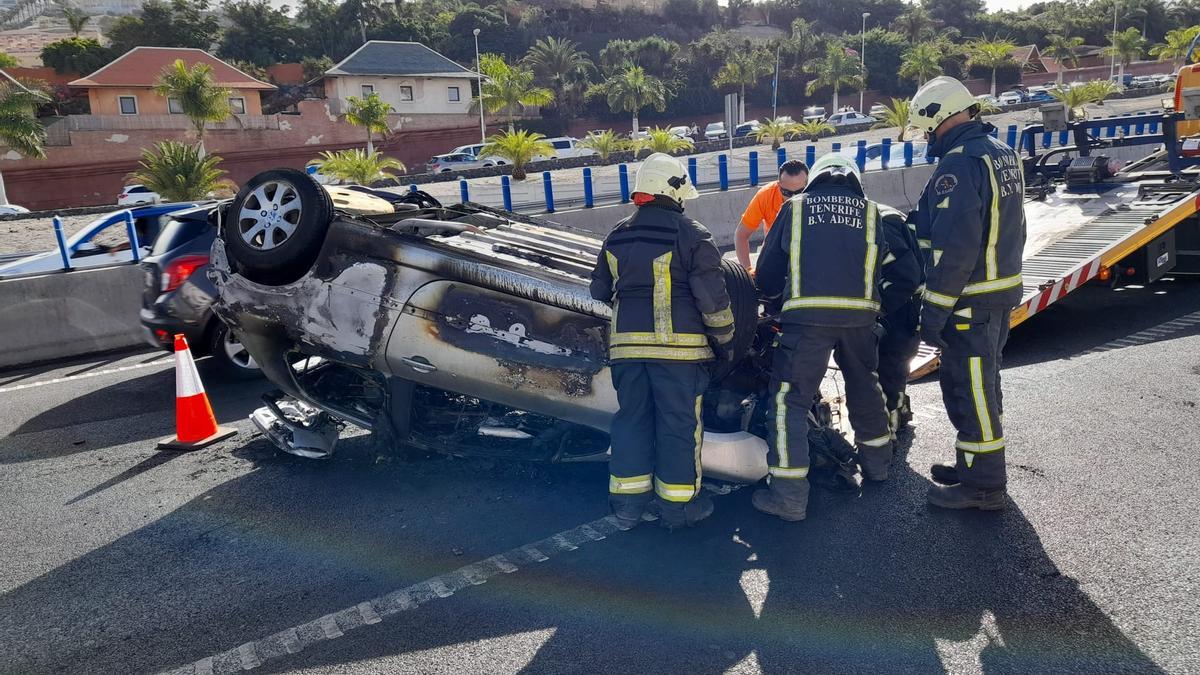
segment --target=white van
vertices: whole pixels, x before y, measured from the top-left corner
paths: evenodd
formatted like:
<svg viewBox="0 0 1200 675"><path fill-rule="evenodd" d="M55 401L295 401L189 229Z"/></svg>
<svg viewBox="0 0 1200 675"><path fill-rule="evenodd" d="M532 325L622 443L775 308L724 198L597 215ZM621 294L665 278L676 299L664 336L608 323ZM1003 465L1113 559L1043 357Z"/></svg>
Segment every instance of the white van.
<svg viewBox="0 0 1200 675"><path fill-rule="evenodd" d="M579 139L572 137L555 137L546 139L545 142L550 144L554 148L554 153L549 156L542 156L534 157L537 161L549 159L560 159L595 155L596 151L590 148L582 147Z"/></svg>

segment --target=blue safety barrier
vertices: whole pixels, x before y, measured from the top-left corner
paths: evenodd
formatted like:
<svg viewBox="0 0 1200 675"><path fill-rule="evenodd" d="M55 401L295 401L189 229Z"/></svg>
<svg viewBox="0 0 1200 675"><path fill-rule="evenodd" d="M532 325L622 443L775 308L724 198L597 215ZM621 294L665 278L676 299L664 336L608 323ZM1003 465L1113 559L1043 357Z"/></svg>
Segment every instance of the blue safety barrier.
<svg viewBox="0 0 1200 675"><path fill-rule="evenodd" d="M1007 128L1006 140L1007 144L1010 148L1017 148L1017 141L1018 127L1015 125L1009 125Z"/></svg>
<svg viewBox="0 0 1200 675"><path fill-rule="evenodd" d="M1135 128L1136 134L1141 135L1145 133L1145 128L1146 124L1144 120L1140 119L1136 122ZM1144 113L1138 113L1138 115L1142 115Z"/></svg>
<svg viewBox="0 0 1200 675"><path fill-rule="evenodd" d="M1108 126L1105 131L1105 136L1109 138L1115 137L1116 133L1116 127L1115 123Z"/></svg>
<svg viewBox="0 0 1200 675"><path fill-rule="evenodd" d="M551 171L545 171L543 174L543 183L545 198L546 210L552 214L555 210Z"/></svg>
<svg viewBox="0 0 1200 675"><path fill-rule="evenodd" d="M913 143L907 140L904 144L903 155L905 168L913 166L914 150Z"/></svg>
<svg viewBox="0 0 1200 675"><path fill-rule="evenodd" d="M881 168L885 170L889 169L891 148L892 142L890 138L885 138L882 140L881 163Z"/></svg>
<svg viewBox="0 0 1200 675"><path fill-rule="evenodd" d="M1149 134L1157 134L1159 130L1159 123L1157 119L1154 119L1149 122L1149 126L1148 128Z"/></svg>
<svg viewBox="0 0 1200 675"><path fill-rule="evenodd" d="M1131 124L1128 122L1126 122L1121 125L1121 130L1123 135L1126 136L1130 135L1131 129Z"/></svg>
<svg viewBox="0 0 1200 675"><path fill-rule="evenodd" d="M1044 132L1042 136L1042 148L1050 148L1052 143L1052 139L1053 135L1052 132Z"/></svg>
<svg viewBox="0 0 1200 675"><path fill-rule="evenodd" d="M584 204L585 208L592 208L594 205L594 200L592 178L592 171L590 167L585 167L582 172L583 174Z"/></svg>
<svg viewBox="0 0 1200 675"><path fill-rule="evenodd" d="M860 172L865 171L866 155L866 140L860 140L857 142L856 155L856 163Z"/></svg>
<svg viewBox="0 0 1200 675"><path fill-rule="evenodd" d="M720 190L725 191L729 189L728 164L728 157L724 154L718 155L718 166Z"/></svg>
<svg viewBox="0 0 1200 675"><path fill-rule="evenodd" d="M698 162L696 157L688 157L687 168L690 180L693 185L694 186L698 185Z"/></svg>
<svg viewBox="0 0 1200 675"><path fill-rule="evenodd" d="M811 167L815 163L816 157L816 147L812 145L807 145L805 152L805 161L807 165Z"/></svg>
<svg viewBox="0 0 1200 675"><path fill-rule="evenodd" d="M1059 132L1058 139L1058 143L1060 146L1064 146L1068 144L1069 140L1069 132L1065 130Z"/></svg>
<svg viewBox="0 0 1200 675"><path fill-rule="evenodd" d="M777 167L783 165L787 160L787 153L785 148L781 147L776 150L777 162Z"/></svg>
<svg viewBox="0 0 1200 675"><path fill-rule="evenodd" d="M410 193L414 193L418 192L418 186L415 184L410 184L409 189Z"/></svg>
<svg viewBox="0 0 1200 675"><path fill-rule="evenodd" d="M54 216L52 220L54 232L62 262L64 271L72 269L63 231L63 222L59 216Z"/></svg>
<svg viewBox="0 0 1200 675"><path fill-rule="evenodd" d="M835 142L834 141L831 145L831 152L836 153L840 152L841 148L841 143Z"/></svg>
<svg viewBox="0 0 1200 675"><path fill-rule="evenodd" d="M619 184L622 203L628 203L630 200L630 194L628 174L628 168L626 164L620 164L618 168Z"/></svg>
<svg viewBox="0 0 1200 675"><path fill-rule="evenodd" d="M513 211L513 207L511 189L511 180L509 175L501 175L501 187L504 209L507 211Z"/></svg>
<svg viewBox="0 0 1200 675"><path fill-rule="evenodd" d="M460 179L459 182L460 194L460 198L462 202L466 202L470 201L469 196L469 188L468 181L464 179Z"/></svg>
<svg viewBox="0 0 1200 675"><path fill-rule="evenodd" d="M758 186L759 180L758 153L755 151L750 151L748 156L749 160L749 181L751 186Z"/></svg>
<svg viewBox="0 0 1200 675"><path fill-rule="evenodd" d="M127 235L130 242L132 258L133 262L139 262L141 255L139 250L140 246L133 217L131 211L127 210L122 213L126 226Z"/></svg>

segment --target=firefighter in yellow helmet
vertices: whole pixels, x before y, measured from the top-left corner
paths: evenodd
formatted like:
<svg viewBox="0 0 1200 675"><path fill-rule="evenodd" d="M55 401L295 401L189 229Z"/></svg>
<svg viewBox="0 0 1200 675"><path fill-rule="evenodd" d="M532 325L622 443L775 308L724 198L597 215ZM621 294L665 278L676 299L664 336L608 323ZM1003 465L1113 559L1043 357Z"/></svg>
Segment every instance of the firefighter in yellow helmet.
<svg viewBox="0 0 1200 675"><path fill-rule="evenodd" d="M658 516L667 528L687 527L712 514L712 500L701 494L702 395L710 382L706 362L725 357L735 329L721 265L721 257L706 227L684 215L684 201L699 196L680 160L658 152L646 158L637 174L633 195L637 211L617 224L604 241L591 282L591 296L612 306L609 346L611 374L620 407L611 424L610 506L621 527L627 529Z"/></svg>
<svg viewBox="0 0 1200 675"><path fill-rule="evenodd" d="M1023 166L1016 151L990 136L995 127L978 120L979 104L963 84L945 76L932 79L919 89L911 103L914 124L929 135L930 153L940 160L920 199L916 216L918 244L926 254L926 282L920 319L921 339L942 349L940 375L945 408L957 431L955 464L932 466L932 476L940 485L932 485L927 499L933 504L943 508L997 510L1005 507L1006 483L1000 378L1001 353L1007 339L1011 310L1022 298L1022 252L1026 236L1023 203Z"/></svg>

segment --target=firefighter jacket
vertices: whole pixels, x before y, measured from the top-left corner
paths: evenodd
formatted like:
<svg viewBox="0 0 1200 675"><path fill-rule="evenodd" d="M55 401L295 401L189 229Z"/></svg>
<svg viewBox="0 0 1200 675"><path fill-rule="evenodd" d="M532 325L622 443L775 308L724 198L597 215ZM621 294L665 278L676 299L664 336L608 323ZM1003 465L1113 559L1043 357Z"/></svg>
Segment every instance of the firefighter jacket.
<svg viewBox="0 0 1200 675"><path fill-rule="evenodd" d="M969 319L973 308L1009 309L1018 304L1022 296L1022 256L1026 235L1023 201L1024 189L1023 169L1020 158L1014 150L988 135L995 128L977 120L956 127L933 141L931 153L940 160L920 199L917 214L917 233L919 244L926 253L926 284L922 314L923 330L941 330L951 313Z"/></svg>
<svg viewBox="0 0 1200 675"><path fill-rule="evenodd" d="M705 361L714 358L710 337L720 348L733 338L734 322L719 253L707 228L682 213L682 208L670 200L660 198L639 208L632 216L620 222L606 238L593 273L590 290L593 298L611 305L612 313L609 341L609 361Z"/></svg>
<svg viewBox="0 0 1200 675"><path fill-rule="evenodd" d="M923 289L924 277L924 261L921 255L916 235L916 223L904 214L887 206L880 205L879 210L881 227L888 250L882 260L880 290L883 315L888 315L904 307Z"/></svg>
<svg viewBox="0 0 1200 675"><path fill-rule="evenodd" d="M795 324L840 327L856 327L874 324L881 307L878 285L881 264L887 253L886 243L878 225L878 207L850 185L820 182L785 203L764 242L756 267L756 278L760 289L767 298L781 304L781 325Z"/></svg>

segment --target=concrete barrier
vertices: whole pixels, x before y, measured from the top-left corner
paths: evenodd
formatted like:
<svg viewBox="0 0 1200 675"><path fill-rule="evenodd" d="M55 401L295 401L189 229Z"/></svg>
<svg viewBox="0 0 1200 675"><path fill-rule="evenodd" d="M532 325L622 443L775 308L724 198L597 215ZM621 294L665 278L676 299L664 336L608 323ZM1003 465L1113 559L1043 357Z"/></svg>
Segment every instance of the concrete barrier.
<svg viewBox="0 0 1200 675"><path fill-rule="evenodd" d="M3 309L3 319L0 323L0 368L33 363L135 346L142 343L138 316L144 272L136 264L115 267L0 280L0 305Z"/></svg>

